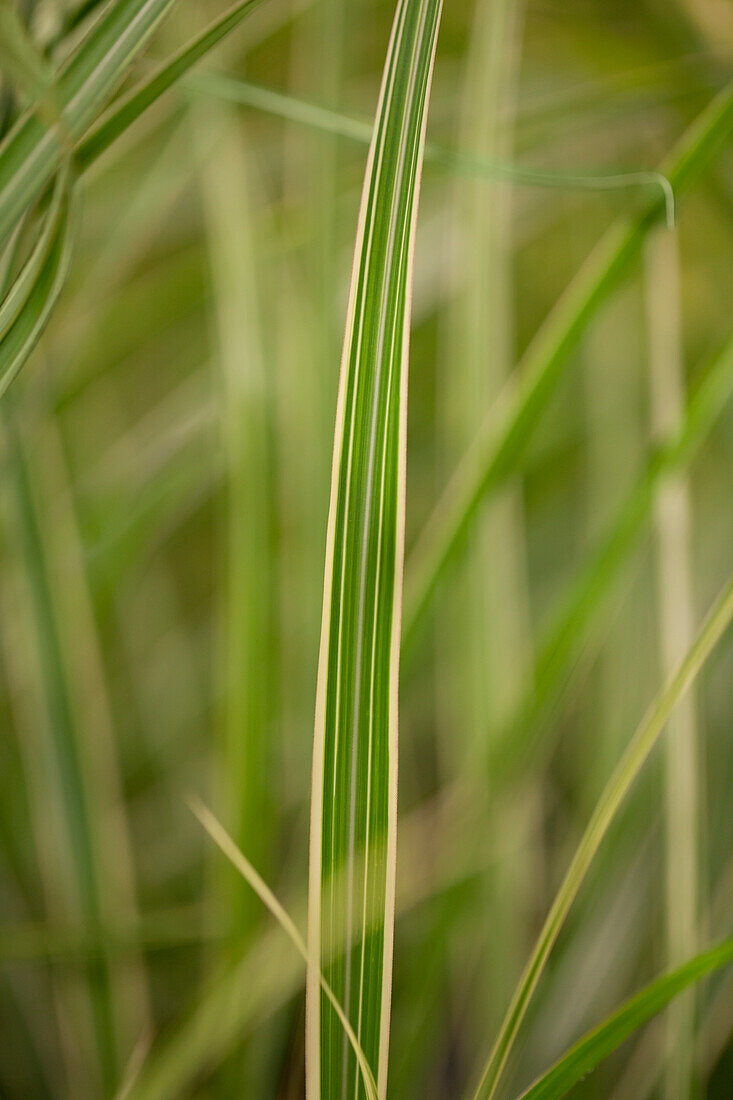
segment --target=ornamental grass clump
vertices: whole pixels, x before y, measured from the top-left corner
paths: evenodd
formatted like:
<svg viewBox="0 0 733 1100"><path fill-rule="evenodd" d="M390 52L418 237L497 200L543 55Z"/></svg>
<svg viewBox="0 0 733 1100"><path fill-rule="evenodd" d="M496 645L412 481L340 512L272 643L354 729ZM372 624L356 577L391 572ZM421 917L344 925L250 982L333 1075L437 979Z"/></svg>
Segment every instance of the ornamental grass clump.
<svg viewBox="0 0 733 1100"><path fill-rule="evenodd" d="M730 460L733 345L723 287L733 230L725 198L725 143L733 128L733 85L714 46L730 30L723 11L559 11L492 0L443 8L442 0L396 0L395 6L248 0L203 14L173 0L0 4L0 432L2 439L0 634L2 933L0 1092L21 1096L163 1100L198 1095L349 1100L399 1098L714 1097L730 1094L730 783Z"/></svg>

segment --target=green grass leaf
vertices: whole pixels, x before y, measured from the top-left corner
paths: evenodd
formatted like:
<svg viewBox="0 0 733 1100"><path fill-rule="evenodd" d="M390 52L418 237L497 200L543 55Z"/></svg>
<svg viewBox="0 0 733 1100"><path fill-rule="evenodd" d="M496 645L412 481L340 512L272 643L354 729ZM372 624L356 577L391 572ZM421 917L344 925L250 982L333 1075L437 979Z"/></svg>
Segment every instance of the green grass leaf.
<svg viewBox="0 0 733 1100"><path fill-rule="evenodd" d="M36 46L23 23L20 14L11 0L0 0L0 58L5 75L9 75L15 83L27 93L35 110L51 127L62 122L51 68L46 59Z"/></svg>
<svg viewBox="0 0 733 1100"><path fill-rule="evenodd" d="M66 206L69 197L70 175L68 163L63 165L56 178L51 199L42 226L32 250L20 271L0 303L0 342L4 338L27 302L46 262L57 237L66 214ZM7 252L13 253L12 244Z"/></svg>
<svg viewBox="0 0 733 1100"><path fill-rule="evenodd" d="M688 987L706 975L730 963L733 959L733 939L728 939L715 947L699 954L674 970L657 978L622 1005L617 1011L582 1038L552 1067L523 1092L519 1100L559 1100L587 1074L591 1072L632 1034Z"/></svg>
<svg viewBox="0 0 733 1100"><path fill-rule="evenodd" d="M694 643L675 673L654 700L627 747L599 800L557 894L507 1012L475 1093L475 1100L491 1100L531 998L561 928L586 874L618 809L645 762L679 699L683 696L733 617L733 578L731 578L708 615Z"/></svg>
<svg viewBox="0 0 733 1100"><path fill-rule="evenodd" d="M101 890L99 855L82 755L78 739L58 624L54 611L54 598L38 511L34 497L26 451L11 403L6 399L0 402L0 411L13 491L18 536L28 587L45 711L53 747L53 758L68 845L71 853L79 913L86 930L93 939L100 939L104 906ZM89 961L86 971L104 1095L110 1095L117 1082L118 1058L110 973L103 951Z"/></svg>
<svg viewBox="0 0 733 1100"><path fill-rule="evenodd" d="M314 740L308 942L314 964L330 956L333 942L348 942L356 913L362 936L326 970L328 981L348 1015L378 1083L380 1097L385 1095L390 1012L395 876L397 749L397 693L404 525L407 365L413 248L428 99L441 7L440 0L400 0L396 12L364 183L348 309L336 422ZM364 1094L356 1079L356 1062L345 1042L339 1020L321 990L315 965L308 968L306 1077L308 1100ZM345 890L332 887L344 870ZM359 871L354 855L366 852Z"/></svg>
<svg viewBox="0 0 733 1100"><path fill-rule="evenodd" d="M70 266L75 224L74 194L67 168L63 168L60 175L60 184L55 191L46 222L39 235L37 243L15 282L0 307L3 333L0 339L0 399L17 375L38 341L48 321L65 284Z"/></svg>
<svg viewBox="0 0 733 1100"><path fill-rule="evenodd" d="M14 378L42 332L66 278L70 262L69 201L70 171L63 159L67 136L78 138L175 0L137 0L137 4L120 2L113 6L95 27L60 76L56 88L63 126L55 136L33 113L23 117L0 148L0 238L7 232L52 176L61 160L62 190L56 185L45 227L21 274L0 308L0 330L4 338L0 351L0 396ZM79 146L74 166L83 171L192 65L234 28L262 0L244 0L218 18L151 76L115 105ZM11 317L16 322L5 340ZM17 315L22 301L26 307Z"/></svg>
<svg viewBox="0 0 733 1100"><path fill-rule="evenodd" d="M518 382L509 384L501 400L490 410L478 435L450 481L407 562L403 635L405 649L413 639L416 628L444 571L457 552L484 497L497 489L518 466L532 435L567 366L570 354L593 316L637 256L647 232L658 220L665 206L661 194L644 205L639 215L622 217L611 226L544 322L516 369ZM661 168L677 196L701 173L733 127L733 82L714 99L691 126Z"/></svg>
<svg viewBox="0 0 733 1100"><path fill-rule="evenodd" d="M77 158L82 170L86 168L141 116L143 112L177 81L199 60L216 45L264 0L241 0L197 35L167 62L158 67L154 73L139 84L112 106L84 138L77 151Z"/></svg>
<svg viewBox="0 0 733 1100"><path fill-rule="evenodd" d="M310 957L306 943L290 915L212 813L197 799L191 799L190 808L208 834L247 882L279 924L306 964L316 971L320 986L336 1014L357 1061L362 1080L369 1100L377 1100L377 1091L371 1070L344 1010L325 978L321 969Z"/></svg>
<svg viewBox="0 0 733 1100"><path fill-rule="evenodd" d="M657 189L664 199L667 225L673 225L675 218L675 196L670 182L661 172L642 170L610 174L577 171L573 172L551 171L534 168L477 152L469 152L447 146L425 143L425 162L431 162L464 177L508 180L533 188L548 188L600 192L623 189ZM370 121L352 116L267 87L220 72L196 72L185 81L187 89L202 95L259 111L320 132L368 145L371 141L373 128Z"/></svg>
<svg viewBox="0 0 733 1100"><path fill-rule="evenodd" d="M100 111L129 66L173 5L176 0L117 0L105 12L58 75L55 84L57 102L69 137L77 141ZM56 131L47 128L34 113L29 112L21 118L0 147L0 239L5 235L22 212L39 194L51 178L63 154L64 144Z"/></svg>
<svg viewBox="0 0 733 1100"><path fill-rule="evenodd" d="M192 115L200 146L200 179L212 281L215 294L214 342L219 384L217 408L226 467L227 516L220 621L220 667L224 705L216 785L223 818L236 840L263 873L267 872L271 841L274 831L273 790L277 788L273 734L277 693L272 669L274 588L271 533L274 484L269 436L273 401L263 329L263 313L260 293L266 261L257 223L256 174L233 118L216 118L199 110ZM232 918L239 937L248 934L259 908L239 877L228 874L223 893L229 897Z"/></svg>
<svg viewBox="0 0 733 1100"><path fill-rule="evenodd" d="M688 467L724 410L733 392L733 343L731 339L706 371L702 380L690 398L682 423L669 437L655 447L639 477L621 502L602 539L574 579L560 607L540 640L534 667L514 710L497 738L492 761L492 770L511 777L519 776L537 748L549 717L582 653L583 646L594 623L602 616L623 567L637 543L661 490L670 477Z"/></svg>

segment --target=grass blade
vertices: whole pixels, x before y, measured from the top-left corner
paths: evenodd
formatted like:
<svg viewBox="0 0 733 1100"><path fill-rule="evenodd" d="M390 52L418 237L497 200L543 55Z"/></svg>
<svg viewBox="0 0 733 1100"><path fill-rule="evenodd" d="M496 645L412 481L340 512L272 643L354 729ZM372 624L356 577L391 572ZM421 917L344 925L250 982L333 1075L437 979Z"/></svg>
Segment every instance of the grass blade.
<svg viewBox="0 0 733 1100"><path fill-rule="evenodd" d="M733 578L731 578L711 610L694 643L675 673L655 699L628 745L616 769L606 785L554 901L505 1017L494 1047L485 1067L475 1094L475 1100L490 1100L495 1094L499 1079L532 995L567 914L598 849L618 809L656 742L676 704L682 698L733 617Z"/></svg>
<svg viewBox="0 0 733 1100"><path fill-rule="evenodd" d="M309 954L318 966L342 928L352 929L354 912L372 927L326 974L335 994L344 1005L384 1097L386 1086L394 913L397 770L397 690L403 549L407 374L412 259L429 90L441 7L440 0L400 0L396 12L364 183L348 309L336 423L314 738L308 938ZM355 1060L343 1042L339 1022L322 993L313 965L307 979L306 1083L309 1100L360 1094ZM345 903L325 888L344 867L346 876ZM365 849L364 875L356 873L355 851Z"/></svg>
<svg viewBox="0 0 733 1100"><path fill-rule="evenodd" d="M728 939L716 947L701 953L671 972L656 979L624 1004L611 1016L581 1039L550 1069L522 1094L520 1100L559 1100L578 1082L624 1042L628 1037L692 984L708 974L730 963L733 959L733 939Z"/></svg>
<svg viewBox="0 0 733 1100"><path fill-rule="evenodd" d="M304 940L287 911L211 812L197 798L190 801L190 808L208 834L243 877L284 930L305 963L317 972L321 988L334 1010L356 1057L369 1100L377 1100L376 1087L371 1070L347 1016L320 969L310 957Z"/></svg>
<svg viewBox="0 0 733 1100"><path fill-rule="evenodd" d="M71 140L79 140L131 64L176 0L116 0L94 26L79 48L57 76L55 94L66 130ZM0 147L0 239L4 236L26 207L36 198L52 176L61 158L65 143L55 131L46 128L35 114L29 113L21 118Z"/></svg>
<svg viewBox="0 0 733 1100"><path fill-rule="evenodd" d="M31 293L47 260L51 249L60 231L62 222L65 216L70 184L69 175L69 166L64 164L57 175L52 195L42 228L35 244L24 265L0 304L0 341L3 340L9 329L13 325Z"/></svg>
<svg viewBox="0 0 733 1100"><path fill-rule="evenodd" d="M10 0L0 0L0 57L5 75L9 75L18 86L30 97L31 105L52 127L61 121L53 83L53 74L46 60L29 35L19 12Z"/></svg>
<svg viewBox="0 0 733 1100"><path fill-rule="evenodd" d="M18 530L28 582L49 729L53 740L54 765L57 772L66 829L75 873L79 912L89 934L97 940L102 926L103 902L101 894L98 851L91 819L89 793L76 732L58 627L53 612L53 600L38 514L35 506L27 460L14 414L5 399L0 404L13 484ZM117 1053L110 975L106 960L100 955L89 963L87 973L103 1091L104 1095L110 1095L117 1080Z"/></svg>
<svg viewBox="0 0 733 1100"><path fill-rule="evenodd" d="M241 0L196 36L167 62L163 64L148 78L115 103L84 138L77 151L77 159L83 171L95 160L166 91L199 60L216 45L252 11L261 4L264 0Z"/></svg>
<svg viewBox="0 0 733 1100"><path fill-rule="evenodd" d="M51 239L47 241L43 230L40 241L42 248L41 254L33 252L1 308L7 307L8 320L16 314L0 343L0 399L17 375L38 341L49 319L66 281L70 266L75 224L74 195L66 177L57 207L53 214ZM18 300L14 297L18 286Z"/></svg>
<svg viewBox="0 0 733 1100"><path fill-rule="evenodd" d="M690 692L671 717L665 743L666 908L667 964L674 966L698 950L698 866L700 782L697 711L694 690ZM678 428L684 413L684 366L682 360L679 244L676 235L656 232L649 236L645 257L649 343L650 409L654 436L663 437ZM691 535L693 529L692 506L689 482L681 471L662 486L655 502L658 643L662 669L666 676L688 648L693 636L694 608L692 585ZM692 991L677 1000L667 1014L667 1061L665 1087L665 1100L682 1100L694 1094L695 995Z"/></svg>
<svg viewBox="0 0 733 1100"><path fill-rule="evenodd" d="M463 177L508 180L533 188L547 188L601 192L622 189L655 188L663 198L667 225L672 226L675 220L675 196L670 182L662 172L641 170L614 174L551 171L533 168L479 152L467 152L447 146L425 143L425 161L439 165ZM195 72L186 82L187 88L203 95L266 113L317 131L367 145L371 142L373 127L370 121L341 112L222 72Z"/></svg>
<svg viewBox="0 0 733 1100"><path fill-rule="evenodd" d="M238 845L250 851L253 863L267 874L267 853L274 826L272 787L277 786L273 771L276 754L271 750L276 692L271 671L274 628L272 610L274 605L271 533L274 490L269 443L272 409L261 320L260 279L262 271L260 241L255 229L257 202L240 131L230 115L215 120L202 111L194 114L194 124L199 130L202 196L216 306L214 339L219 371L219 407L226 468L227 500L223 596L221 602L221 656L224 708L218 787L226 820ZM257 905L238 877L229 875L227 883L233 926L241 938L251 932ZM212 132L218 135L214 144L208 138Z"/></svg>
<svg viewBox="0 0 733 1100"><path fill-rule="evenodd" d="M621 217L606 233L536 335L517 368L518 383L507 388L502 399L487 416L476 439L456 471L415 546L407 564L403 645L407 648L442 574L462 543L483 498L498 487L517 466L535 428L566 367L569 354L576 345L587 324L639 252L646 233L658 220L664 204L661 196L648 203L636 217ZM717 95L683 137L661 168L677 195L700 174L733 126L733 82Z"/></svg>
<svg viewBox="0 0 733 1100"><path fill-rule="evenodd" d="M559 610L541 640L533 672L521 695L517 708L498 739L492 768L514 775L518 775L541 734L541 721L550 713L581 653L588 631L607 603L610 591L652 511L661 488L669 477L682 470L690 463L726 406L733 391L733 343L732 339L707 370L704 378L690 399L683 422L672 436L657 446L641 475L621 503L604 537L572 585Z"/></svg>
<svg viewBox="0 0 733 1100"><path fill-rule="evenodd" d="M135 1100L177 1100L194 1086L195 1082L221 1064L236 1046L302 989L302 973L294 959L283 958L280 934L267 930L259 932L233 965L209 984L194 1008L158 1039L131 1093ZM446 816L446 806L423 805L400 820L401 865L409 871L397 880L397 914L408 915L420 903L449 889L457 883L468 881L495 856L478 825L478 814L463 812L453 804ZM306 899L297 893L288 898L287 911L296 915L296 926L306 919ZM428 862L421 858L428 837L435 840L434 859ZM467 853L461 849L461 840L470 835L477 845ZM444 828L447 816L450 820L450 829ZM344 945L335 944L337 954ZM363 853L358 854L363 866Z"/></svg>

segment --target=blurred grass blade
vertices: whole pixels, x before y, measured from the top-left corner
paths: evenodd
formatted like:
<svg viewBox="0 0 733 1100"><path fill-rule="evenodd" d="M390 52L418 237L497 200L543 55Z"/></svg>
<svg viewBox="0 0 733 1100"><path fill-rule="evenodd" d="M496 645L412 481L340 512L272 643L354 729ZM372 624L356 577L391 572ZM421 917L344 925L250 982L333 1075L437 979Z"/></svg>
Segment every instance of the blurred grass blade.
<svg viewBox="0 0 733 1100"><path fill-rule="evenodd" d="M273 751L274 706L278 695L271 670L274 605L271 530L275 490L270 449L272 404L262 321L261 287L266 256L255 224L260 210L242 134L232 117L215 118L201 110L193 115L198 137L203 206L215 303L214 339L218 370L221 434L226 464L227 507L220 624L223 713L220 763L215 780L222 803L221 815L239 846L247 849L255 866L267 875L269 851L274 828L273 790L277 785L274 766L278 754ZM223 891L231 904L230 916L238 937L249 935L258 912L255 900L238 877L228 872Z"/></svg>
<svg viewBox="0 0 733 1100"><path fill-rule="evenodd" d="M311 959L305 942L289 914L217 819L200 800L194 798L189 801L190 808L208 834L243 877L278 922L306 964L317 970L320 986L335 1012L356 1057L369 1100L377 1100L377 1092L372 1073L352 1027L340 1003L332 991L321 970Z"/></svg>
<svg viewBox="0 0 733 1100"><path fill-rule="evenodd" d="M363 189L348 309L336 422L314 737L308 939L312 964L307 971L306 1082L308 1100L364 1095L356 1077L356 1062L343 1038L340 1022L321 992L316 967L330 955L333 941L349 942L355 914L363 935L326 971L329 983L344 1006L375 1076L381 1098L386 1092L394 913L397 773L397 695L404 521L407 367L413 250L429 91L442 0L398 0ZM336 898L333 884L343 870L346 887ZM362 874L356 871L355 852L365 850Z"/></svg>
<svg viewBox="0 0 733 1100"><path fill-rule="evenodd" d="M698 916L701 780L696 698L692 689L671 717L665 740L665 856L667 965L675 966L699 950ZM677 430L684 415L685 389L681 326L680 256L677 235L656 231L647 238L644 263L647 304L651 431L657 439ZM655 502L658 643L662 673L668 675L691 642L694 630L694 610L691 538L694 526L690 485L682 470L662 484ZM666 1018L667 1065L664 1095L667 1100L685 1100L696 1093L694 1066L695 998L693 990L673 1004Z"/></svg>
<svg viewBox="0 0 733 1100"><path fill-rule="evenodd" d="M81 142L77 151L77 158L82 170L86 168L120 136L151 105L203 56L216 45L252 11L261 4L264 0L241 0L196 36L167 62L163 64L148 78L135 87L111 107Z"/></svg>
<svg viewBox="0 0 733 1100"><path fill-rule="evenodd" d="M56 82L56 95L66 129L72 140L78 140L96 116L136 56L176 0L116 0L105 12L58 75ZM55 132L47 128L35 114L27 113L16 124L0 147L0 239L7 232L26 207L36 198L51 177L61 157L63 144Z"/></svg>
<svg viewBox="0 0 733 1100"><path fill-rule="evenodd" d="M53 73L50 66L29 35L19 13L12 0L0 0L0 60L3 73L11 78L29 97L32 105L50 126L61 122L61 116L54 86Z"/></svg>
<svg viewBox="0 0 733 1100"><path fill-rule="evenodd" d="M59 233L66 211L70 181L70 165L64 162L57 175L48 209L45 214L43 225L31 253L0 304L0 341L2 341L28 299L48 258L49 253Z"/></svg>
<svg viewBox="0 0 733 1100"><path fill-rule="evenodd" d="M658 443L641 475L621 503L602 541L579 572L562 604L542 638L532 674L523 691L516 709L498 738L493 767L517 776L536 746L542 721L550 714L580 656L592 624L606 606L615 581L649 518L658 495L668 478L689 465L725 408L733 392L733 342L732 338L711 365L689 401L682 423L670 437Z"/></svg>
<svg viewBox="0 0 733 1100"><path fill-rule="evenodd" d="M483 498L494 490L515 470L568 362L568 357L594 314L638 254L646 233L657 221L664 207L662 196L647 203L637 216L621 218L608 230L542 325L516 369L518 382L507 387L500 402L488 412L478 436L449 483L408 560L405 590L404 646L408 646L438 582L448 564L458 550ZM714 98L685 134L661 168L677 196L699 175L733 128L733 82Z"/></svg>
<svg viewBox="0 0 733 1100"><path fill-rule="evenodd" d="M283 956L280 932L261 928L240 954L234 965L224 970L209 983L191 1011L183 1011L172 1028L162 1030L131 1094L134 1100L177 1100L191 1091L202 1077L215 1071L238 1045L298 994L303 985L301 968L291 956ZM398 914L407 915L417 905L450 889L458 882L467 883L493 854L493 846L476 826L478 815L452 805L449 830L445 828L444 808L423 804L402 818L400 839L402 866L409 872L399 877L396 902ZM306 899L297 892L290 897L286 911L297 915L296 925L306 921ZM432 860L423 860L427 836L434 840ZM467 850L462 843L468 835L477 842ZM337 954L343 945L337 943L333 948Z"/></svg>
<svg viewBox="0 0 733 1100"><path fill-rule="evenodd" d="M486 808L494 806L498 790L488 765L494 735L511 713L531 665L524 503L518 479L512 479L479 515L466 541L460 568L449 578L435 616L436 720L438 773L445 783L471 778L480 785ZM513 301L515 208L513 187L505 183L488 187L484 179L460 173L451 182L451 247L445 267L445 294L451 300L443 333L439 327L436 384L436 448L443 477L451 471L474 437L485 411L501 391L514 365L515 310ZM461 968L466 929L460 914L449 905L437 920L445 926L426 938L424 967L437 969L441 951L446 955L433 979L432 1018L412 1042L413 1065L401 1051L399 1094L407 1089L408 1075L416 1076L427 1049L444 1041L445 1005L462 1014L461 1041L465 1049L482 1049L487 1017L499 1020L527 951L521 936L525 892L522 881L531 872L527 858L519 857L503 861L482 881L475 911L491 910L492 930L472 962L469 977ZM526 5L516 0L476 0L470 25L457 141L459 148L473 149L485 161L508 160L513 156L521 43ZM516 795L517 812L530 804L525 789Z"/></svg>
<svg viewBox="0 0 733 1100"><path fill-rule="evenodd" d="M78 743L57 622L54 617L52 589L24 446L11 404L7 398L0 402L0 409L13 489L19 539L28 583L49 731L53 741L53 755L63 809L63 818L73 865L79 912L87 932L95 943L101 940L103 905L101 894L97 845L90 810L90 804L80 747ZM117 1080L117 1048L109 967L101 952L88 963L87 972L100 1071L104 1095L110 1095Z"/></svg>
<svg viewBox="0 0 733 1100"><path fill-rule="evenodd" d="M582 1038L549 1070L522 1093L520 1100L558 1100L565 1095L586 1075L591 1072L632 1034L689 986L706 975L730 963L733 959L733 939L728 939L714 948L699 954L674 970L658 978L630 999L606 1020Z"/></svg>
<svg viewBox="0 0 733 1100"><path fill-rule="evenodd" d="M621 189L656 188L664 198L666 222L670 227L675 222L675 195L669 180L659 171L635 171L611 174L554 171L534 168L477 152L471 152L426 142L424 160L438 164L464 177L508 180L531 187L602 192ZM373 127L370 121L340 112L292 95L223 73L205 71L193 73L184 83L192 91L231 103L250 108L329 134L368 145L371 140Z"/></svg>
<svg viewBox="0 0 733 1100"><path fill-rule="evenodd" d="M490 1100L494 1095L507 1058L531 998L566 916L601 843L619 807L646 760L678 701L682 698L733 617L733 577L726 585L703 625L693 645L673 676L659 693L633 736L599 800L553 903L507 1012L475 1093L475 1100Z"/></svg>
<svg viewBox="0 0 733 1100"><path fill-rule="evenodd" d="M25 268L19 277L22 281L20 292L26 299L0 343L0 399L17 375L41 336L65 283L70 265L75 223L73 204L74 192L68 188L68 178L52 223L52 236L50 242L42 241L42 252L38 255L32 253L28 263L33 266L29 273ZM14 312L17 303L12 301L8 313ZM30 283L30 274L35 278ZM11 287L10 296L15 291Z"/></svg>

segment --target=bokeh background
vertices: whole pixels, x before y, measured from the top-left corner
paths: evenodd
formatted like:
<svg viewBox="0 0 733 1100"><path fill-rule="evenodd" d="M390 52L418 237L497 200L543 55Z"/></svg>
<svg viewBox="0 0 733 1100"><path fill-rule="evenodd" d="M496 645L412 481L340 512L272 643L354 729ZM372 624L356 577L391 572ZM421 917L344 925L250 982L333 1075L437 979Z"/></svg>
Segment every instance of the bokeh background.
<svg viewBox="0 0 733 1100"><path fill-rule="evenodd" d="M108 1096L126 1082L135 1097L299 1097L303 1089L303 973L290 945L203 834L184 798L203 796L301 922L305 903L311 747L327 504L340 347L366 146L360 138L375 108L394 6L383 0L267 0L195 74L165 96L87 175L70 282L41 342L10 395L0 465L0 1035L0 1095L11 1098ZM401 1099L457 1097L476 1076L550 901L605 780L665 674L725 580L733 560L733 409L723 406L690 465L664 487L567 661L551 672L552 690L533 703L533 661L588 559L641 475L659 432L679 426L689 391L730 339L733 314L733 158L728 148L679 203L676 230L654 229L634 267L593 318L511 481L483 512L402 664L399 887L389 1093ZM439 38L416 249L409 413L408 550L532 336L613 218L636 209L654 184L588 189L584 177L652 169L733 72L733 9L727 0L449 0ZM677 722L677 742L695 748L687 767L660 745L605 842L539 988L506 1084L513 1096L572 1041L668 963L678 941L706 944L729 933L733 901L733 641L720 644ZM707 982L676 1016L683 1036L694 1027L695 1095L724 1099L733 1093L733 986L730 973ZM573 1092L583 1098L674 1097L667 1067L674 1025L660 1018ZM179 3L136 72L181 45L222 6ZM66 3L39 0L31 22L39 41L50 41ZM259 788L244 800L239 780L250 745L262 745ZM512 164L548 176L533 186L512 175ZM681 930L669 913L693 911L694 928Z"/></svg>

